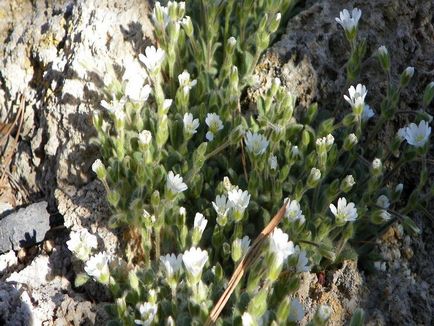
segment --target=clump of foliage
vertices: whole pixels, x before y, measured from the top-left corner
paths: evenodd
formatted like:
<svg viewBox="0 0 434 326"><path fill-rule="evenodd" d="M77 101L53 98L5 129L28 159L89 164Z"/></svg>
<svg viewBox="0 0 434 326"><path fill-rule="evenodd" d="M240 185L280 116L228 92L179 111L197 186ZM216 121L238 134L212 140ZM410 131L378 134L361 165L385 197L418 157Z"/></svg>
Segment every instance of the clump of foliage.
<svg viewBox="0 0 434 326"><path fill-rule="evenodd" d="M114 73L104 89L108 98L101 103L103 110L94 114L94 122L101 150L101 159L94 162L93 169L107 190L107 199L112 209L111 226L124 228L127 244L124 259L111 257L105 253L91 254L96 245L96 237L84 231L72 234L68 246L84 264L85 273L78 275L76 284L82 284L90 278L108 286L116 302L108 308L114 317L113 324L132 325L201 325L215 322L222 325L289 325L303 319L303 307L294 295L300 283L300 273L323 268L349 258L355 258L365 240L378 235L384 228L397 220L412 234L420 232L410 217L415 210L421 211L434 192L427 188L426 156L428 151L431 119L424 111L434 96L434 82L427 86L420 111L415 122L397 131L396 136L384 140L384 146L370 151L366 145L397 112L401 91L413 77L414 69L409 67L401 74L399 83L395 85L391 77L378 114L366 103L367 87L361 84L350 87L345 98L349 107L337 107L345 113L339 122L331 113L318 115L318 104L313 104L304 112L297 109L295 98L276 78L268 86L268 90L257 100L255 112L246 115L241 111L240 100L246 87L255 83L253 72L260 55L268 46L279 26L282 12L288 12L294 3L290 0L270 1L201 0L187 3L170 1L164 7L157 2L152 14L158 48L150 45L139 58L142 67L136 62L125 66L122 80L117 80ZM361 63L366 54L366 42L358 39L357 32L361 11L355 8L351 13L344 9L337 20L343 28L351 50L346 75L350 84L359 79ZM394 173L409 162L420 166L419 183L406 201L400 200L404 185L392 183ZM234 288L220 315L209 316L218 299L229 285ZM327 306L320 306L311 324L326 325L332 310ZM386 47L380 47L377 54L379 62L386 75L390 77L390 59ZM246 264L247 256L249 265L234 285L231 276L236 267ZM359 310L354 317L354 326L363 320L363 313ZM269 231L261 240L253 241L264 228ZM279 221L280 225L271 227L270 221ZM372 134L365 133L372 122ZM280 219L271 219L280 210Z"/></svg>

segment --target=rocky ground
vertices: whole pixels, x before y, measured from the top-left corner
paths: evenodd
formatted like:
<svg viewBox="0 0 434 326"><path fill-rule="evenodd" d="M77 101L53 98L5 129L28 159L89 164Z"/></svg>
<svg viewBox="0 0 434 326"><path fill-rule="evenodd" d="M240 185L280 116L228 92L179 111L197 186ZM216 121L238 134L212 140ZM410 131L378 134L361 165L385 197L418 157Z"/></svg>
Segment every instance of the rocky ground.
<svg viewBox="0 0 434 326"><path fill-rule="evenodd" d="M116 234L107 227L108 207L104 200L104 189L93 177L90 166L98 156L98 149L89 143L94 134L90 114L100 106L102 79L86 67L92 66L103 72L106 66L134 60L152 40L152 28L148 16L150 4L140 0L54 0L48 1L6 0L0 2L0 122L11 122L20 109L21 94L25 95L23 122L18 143L14 143L13 134L6 139L4 125L0 124L2 154L9 153L13 160L6 167L8 174L0 183L0 324L26 325L33 321L34 325L83 325L102 324L104 320L103 302L109 299L102 289L93 284L78 289L73 286L74 276L79 267L75 266L65 245L69 231L84 227L100 235L100 248L115 253L118 243ZM325 0L321 1L305 1L299 14L290 20L284 33L262 59L256 71L263 85L273 77L280 77L284 85L298 97L298 104L302 107L319 100L323 109L332 109L331 104L345 92L344 65L349 49L334 19L343 8L359 7L363 12L359 33L368 40L368 54L384 43L392 54L393 76L409 65L416 67L416 74L400 105L402 109L417 109L423 87L434 78L434 0L386 0L364 1ZM366 309L370 325L431 325L433 321L434 261L433 222L424 217L414 217L424 233L418 238L409 238L398 224L390 229L377 244L381 255L378 272L364 272L356 262L345 262L340 268L321 275L306 273L299 294L310 318L318 303L328 303L333 309L332 325L343 325L357 306ZM373 58L368 58L364 64L363 83L370 85L368 98L374 109L379 105L379 93L385 90L384 80ZM414 183L410 171L400 178L410 188ZM407 117L402 116L392 123L403 125ZM259 89L249 91L252 98ZM434 181L434 172L432 168L430 181ZM434 210L433 203L428 209Z"/></svg>

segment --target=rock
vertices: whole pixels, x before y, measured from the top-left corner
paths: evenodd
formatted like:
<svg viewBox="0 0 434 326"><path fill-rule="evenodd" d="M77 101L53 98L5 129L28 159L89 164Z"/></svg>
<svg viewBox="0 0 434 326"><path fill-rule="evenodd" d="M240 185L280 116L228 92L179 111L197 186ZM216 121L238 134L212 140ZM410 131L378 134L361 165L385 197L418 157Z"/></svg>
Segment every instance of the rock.
<svg viewBox="0 0 434 326"><path fill-rule="evenodd" d="M16 255L14 251L13 252L12 250L7 253L2 255L0 255L0 276L5 273L8 269L18 264L18 260Z"/></svg>
<svg viewBox="0 0 434 326"><path fill-rule="evenodd" d="M0 283L0 324L5 325L36 325L33 316L31 309L32 305L31 299L26 291L21 291L20 287L15 284L7 283Z"/></svg>
<svg viewBox="0 0 434 326"><path fill-rule="evenodd" d="M0 253L30 246L42 241L44 238L46 233L50 228L49 222L50 216L47 210L47 202L43 201L31 205L25 208L21 208L16 212L10 214L0 220Z"/></svg>

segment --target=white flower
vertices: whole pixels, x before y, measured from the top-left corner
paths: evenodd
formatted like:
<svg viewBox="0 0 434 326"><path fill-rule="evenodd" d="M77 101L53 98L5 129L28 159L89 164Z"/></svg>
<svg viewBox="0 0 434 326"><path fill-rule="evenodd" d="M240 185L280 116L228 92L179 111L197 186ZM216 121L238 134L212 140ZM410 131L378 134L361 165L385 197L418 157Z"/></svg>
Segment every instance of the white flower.
<svg viewBox="0 0 434 326"><path fill-rule="evenodd" d="M131 101L136 102L144 102L148 100L150 93L151 95L152 90L151 86L147 84L146 85L142 87L140 84L135 81L128 81L126 84L125 89L125 93Z"/></svg>
<svg viewBox="0 0 434 326"><path fill-rule="evenodd" d="M212 202L214 209L218 215L219 216L226 216L230 208L230 205L228 201L227 203L227 199L225 195L217 195L215 201L216 202Z"/></svg>
<svg viewBox="0 0 434 326"><path fill-rule="evenodd" d="M363 108L363 109L361 117L362 121L367 121L372 117L376 114L375 113L371 107L369 105L365 104Z"/></svg>
<svg viewBox="0 0 434 326"><path fill-rule="evenodd" d="M380 46L378 49L378 51L379 55L386 56L388 55L388 51L386 47L383 45L384 46Z"/></svg>
<svg viewBox="0 0 434 326"><path fill-rule="evenodd" d="M386 222L390 220L392 216L391 215L390 213L385 210L381 210L380 215L381 219Z"/></svg>
<svg viewBox="0 0 434 326"><path fill-rule="evenodd" d="M429 126L428 122L422 120L419 124L419 125L414 124L416 123L411 123L410 125L406 127L405 132L405 138L408 143L409 144L416 147L422 147L428 142L431 131L431 127Z"/></svg>
<svg viewBox="0 0 434 326"><path fill-rule="evenodd" d="M241 318L242 320L242 326L256 326L258 325L253 316L248 313L249 312L244 312Z"/></svg>
<svg viewBox="0 0 434 326"><path fill-rule="evenodd" d="M299 155L300 153L298 146L292 146L291 150L293 158L294 157L295 157Z"/></svg>
<svg viewBox="0 0 434 326"><path fill-rule="evenodd" d="M140 63L140 62L131 56L126 56L123 61L122 64L125 70L122 76L122 80L125 81L133 81L140 85L141 86L148 77L146 71Z"/></svg>
<svg viewBox="0 0 434 326"><path fill-rule="evenodd" d="M182 253L177 256L176 255L172 253L173 254L168 254L164 256L160 256L160 261L164 267L165 271L166 271L167 277L171 278L172 277L182 268Z"/></svg>
<svg viewBox="0 0 434 326"><path fill-rule="evenodd" d="M299 202L298 201L294 199L295 200L288 200L288 203L286 207L285 215L288 219L290 222L294 222L299 221L302 225L305 221L305 217L302 213Z"/></svg>
<svg viewBox="0 0 434 326"><path fill-rule="evenodd" d="M87 274L92 277L97 281L103 284L108 284L110 277L109 267L110 257L107 253L102 252L95 255L90 258L85 264L84 269Z"/></svg>
<svg viewBox="0 0 434 326"><path fill-rule="evenodd" d="M327 305L322 305L318 308L317 313L318 317L323 321L327 321L330 317L332 312L331 308Z"/></svg>
<svg viewBox="0 0 434 326"><path fill-rule="evenodd" d="M66 242L69 250L79 259L85 262L89 257L91 253L92 249L97 249L97 240L96 236L91 234L85 229L81 229L77 232L71 232L70 236L70 240Z"/></svg>
<svg viewBox="0 0 434 326"><path fill-rule="evenodd" d="M192 248L184 252L183 256L182 257L183 262L186 269L193 277L197 277L201 275L203 268L206 263L208 259L208 252L199 248L192 247Z"/></svg>
<svg viewBox="0 0 434 326"><path fill-rule="evenodd" d="M232 36L232 38L231 36L228 40L228 44L233 47L235 46L237 42L236 38Z"/></svg>
<svg viewBox="0 0 434 326"><path fill-rule="evenodd" d="M374 262L374 267L379 271L386 271L387 267L386 266L386 262L385 262L378 261Z"/></svg>
<svg viewBox="0 0 434 326"><path fill-rule="evenodd" d="M244 236L241 240L239 239L234 240L236 241L240 240L240 245L243 255L247 252L250 246L251 241L249 237L248 236Z"/></svg>
<svg viewBox="0 0 434 326"><path fill-rule="evenodd" d="M199 230L200 232L200 234L202 234L206 226L208 221L204 216L204 215L200 213L196 213L194 220L194 228Z"/></svg>
<svg viewBox="0 0 434 326"><path fill-rule="evenodd" d="M414 74L414 69L415 71L414 67L408 67L404 70L404 74L409 78L412 78Z"/></svg>
<svg viewBox="0 0 434 326"><path fill-rule="evenodd" d="M295 299L292 300L290 306L290 311L289 320L292 321L300 321L303 319L304 315L304 310L302 305L299 300L295 298Z"/></svg>
<svg viewBox="0 0 434 326"><path fill-rule="evenodd" d="M107 101L103 100L101 102L101 106L102 106L108 111L112 114L116 114L114 113L118 111L123 111L124 106L127 100L125 96L118 100L117 99L115 95L113 93L111 102L109 104Z"/></svg>
<svg viewBox="0 0 434 326"><path fill-rule="evenodd" d="M403 186L405 186L401 183L399 184L395 187L395 192L400 193L403 191Z"/></svg>
<svg viewBox="0 0 434 326"><path fill-rule="evenodd" d="M205 122L208 126L209 130L206 135L206 139L211 142L214 138L214 136L219 130L223 129L223 125L219 115L218 115L214 113L208 113Z"/></svg>
<svg viewBox="0 0 434 326"><path fill-rule="evenodd" d="M235 239L232 244L232 250L231 255L233 260L236 262L244 256L248 250L250 245L250 240L248 236L244 236L242 239L238 238Z"/></svg>
<svg viewBox="0 0 434 326"><path fill-rule="evenodd" d="M375 158L372 163L372 168L375 170L381 169L382 167L382 163L380 159L379 158Z"/></svg>
<svg viewBox="0 0 434 326"><path fill-rule="evenodd" d="M173 171L169 171L166 182L166 187L174 194L180 193L188 189L187 185L183 182L183 178L179 175L174 175Z"/></svg>
<svg viewBox="0 0 434 326"><path fill-rule="evenodd" d="M274 254L276 260L276 264L280 266L285 261L287 257L295 252L294 245L292 241L288 241L288 234L284 233L280 228L277 228L271 233L270 238L269 247L271 252Z"/></svg>
<svg viewBox="0 0 434 326"><path fill-rule="evenodd" d="M152 15L152 18L155 23L160 23L162 24L165 29L170 21L170 18L168 10L168 7L161 6L159 1L158 0L155 4ZM159 21L159 18L162 17L162 21Z"/></svg>
<svg viewBox="0 0 434 326"><path fill-rule="evenodd" d="M173 101L172 99L165 99L163 102L163 107L164 111L167 111L170 107L172 105Z"/></svg>
<svg viewBox="0 0 434 326"><path fill-rule="evenodd" d="M151 73L157 71L161 66L164 61L166 54L164 50L159 48L157 49L153 46L148 46L145 50L145 55L139 53L139 57L140 61L144 63L147 68Z"/></svg>
<svg viewBox="0 0 434 326"><path fill-rule="evenodd" d="M193 33L193 26L192 21L190 16L185 16L180 22L180 23L184 30L186 34L186 35L190 37Z"/></svg>
<svg viewBox="0 0 434 326"><path fill-rule="evenodd" d="M190 74L186 71L188 70L184 70L179 76L178 74L178 79L180 87L183 87L185 93L189 93L189 92L193 86L194 86L197 84L197 80L190 80Z"/></svg>
<svg viewBox="0 0 434 326"><path fill-rule="evenodd" d="M126 115L125 114L123 111L119 110L117 111L114 112L114 113L116 120L121 121L125 120Z"/></svg>
<svg viewBox="0 0 434 326"><path fill-rule="evenodd" d="M387 196L383 195L380 195L377 199L376 204L382 208L387 209L390 207L390 202Z"/></svg>
<svg viewBox="0 0 434 326"><path fill-rule="evenodd" d="M263 154L266 150L269 144L269 143L266 138L262 135L257 133L253 133L253 135L249 130L246 134L245 141L247 149L250 152L256 156Z"/></svg>
<svg viewBox="0 0 434 326"><path fill-rule="evenodd" d="M296 266L296 270L298 273L311 271L310 270L309 261L306 254L306 251L299 251L297 264Z"/></svg>
<svg viewBox="0 0 434 326"><path fill-rule="evenodd" d="M348 90L350 97L344 94L344 98L353 108L360 107L360 106L364 108L365 104L365 98L367 94L367 91L366 86L362 85L363 84L358 84L355 89L353 85Z"/></svg>
<svg viewBox="0 0 434 326"><path fill-rule="evenodd" d="M101 168L105 168L104 165L100 159L96 159L92 165L92 168L93 172L97 173L97 171Z"/></svg>
<svg viewBox="0 0 434 326"><path fill-rule="evenodd" d="M190 113L185 113L183 119L184 129L186 133L191 135L196 133L199 126L199 120L197 119L193 119L193 115Z"/></svg>
<svg viewBox="0 0 434 326"><path fill-rule="evenodd" d="M269 165L271 170L277 170L278 166L277 157L275 155L271 155L268 160Z"/></svg>
<svg viewBox="0 0 434 326"><path fill-rule="evenodd" d="M358 22L362 14L360 9L356 8L354 8L351 13L346 9L340 12L340 18L335 18L336 22L337 22L343 27L345 31L350 32L357 28Z"/></svg>
<svg viewBox="0 0 434 326"><path fill-rule="evenodd" d="M145 146L150 144L151 140L152 140L152 136L151 132L147 130L143 130L143 131L139 133L138 137L139 143L145 145Z"/></svg>
<svg viewBox="0 0 434 326"><path fill-rule="evenodd" d="M236 211L243 212L248 206L250 199L250 195L248 191L244 191L240 189L232 189L232 190L228 192L228 198L230 207L233 207Z"/></svg>
<svg viewBox="0 0 434 326"><path fill-rule="evenodd" d="M330 147L334 144L334 138L332 134L328 134L326 137L326 145Z"/></svg>
<svg viewBox="0 0 434 326"><path fill-rule="evenodd" d="M329 205L331 211L338 221L343 222L341 221L350 222L355 221L358 215L357 213L357 209L355 208L355 204L351 202L347 204L347 199L343 197L338 199L337 207L337 209L335 205L331 204Z"/></svg>
<svg viewBox="0 0 434 326"><path fill-rule="evenodd" d="M157 313L158 309L158 305L154 303L146 302L145 303L138 305L138 307L140 314L140 319L136 319L134 322L138 325L142 325L147 326L151 325Z"/></svg>
<svg viewBox="0 0 434 326"><path fill-rule="evenodd" d="M350 189L355 185L355 181L353 176L352 175L348 175L344 178L343 182L346 187Z"/></svg>
<svg viewBox="0 0 434 326"><path fill-rule="evenodd" d="M310 176L313 182L314 182L318 181L321 177L321 172L320 170L316 168L312 168L310 174Z"/></svg>

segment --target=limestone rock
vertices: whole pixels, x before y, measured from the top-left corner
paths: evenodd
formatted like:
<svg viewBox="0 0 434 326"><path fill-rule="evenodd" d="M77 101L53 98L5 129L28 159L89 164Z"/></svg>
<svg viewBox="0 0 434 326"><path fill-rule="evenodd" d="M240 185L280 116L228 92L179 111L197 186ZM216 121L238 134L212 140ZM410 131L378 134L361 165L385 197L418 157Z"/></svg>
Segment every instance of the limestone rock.
<svg viewBox="0 0 434 326"><path fill-rule="evenodd" d="M6 216L0 220L0 253L30 246L43 240L46 233L50 228L49 222L50 216L47 210L47 202L43 201L31 205L25 208L22 208L17 211Z"/></svg>

